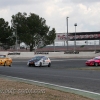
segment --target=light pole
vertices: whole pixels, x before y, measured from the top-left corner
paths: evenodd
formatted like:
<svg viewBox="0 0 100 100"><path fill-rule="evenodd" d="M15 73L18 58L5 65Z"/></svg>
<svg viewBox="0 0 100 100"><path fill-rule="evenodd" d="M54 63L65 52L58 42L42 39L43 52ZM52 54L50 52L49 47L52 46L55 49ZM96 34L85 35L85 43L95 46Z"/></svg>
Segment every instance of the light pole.
<svg viewBox="0 0 100 100"><path fill-rule="evenodd" d="M74 46L74 52L76 52L76 29L77 23L74 24L75 28L75 35Z"/></svg>
<svg viewBox="0 0 100 100"><path fill-rule="evenodd" d="M100 39L99 41L99 46L100 44Z"/></svg>
<svg viewBox="0 0 100 100"><path fill-rule="evenodd" d="M67 29L67 33L66 35L67 39L66 37L67 48L67 52L68 50L68 18L70 17L66 17Z"/></svg>
<svg viewBox="0 0 100 100"><path fill-rule="evenodd" d="M94 41L94 46L95 52L96 54L96 41Z"/></svg>

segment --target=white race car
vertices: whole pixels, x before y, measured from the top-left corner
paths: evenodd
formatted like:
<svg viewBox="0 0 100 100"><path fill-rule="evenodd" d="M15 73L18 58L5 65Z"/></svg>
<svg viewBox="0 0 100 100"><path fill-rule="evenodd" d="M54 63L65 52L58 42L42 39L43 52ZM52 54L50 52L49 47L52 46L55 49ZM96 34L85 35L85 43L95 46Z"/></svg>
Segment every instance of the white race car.
<svg viewBox="0 0 100 100"><path fill-rule="evenodd" d="M46 66L50 67L51 65L51 61L49 57L43 56L36 56L34 57L27 62L27 65L30 66L40 66L41 67L42 66Z"/></svg>

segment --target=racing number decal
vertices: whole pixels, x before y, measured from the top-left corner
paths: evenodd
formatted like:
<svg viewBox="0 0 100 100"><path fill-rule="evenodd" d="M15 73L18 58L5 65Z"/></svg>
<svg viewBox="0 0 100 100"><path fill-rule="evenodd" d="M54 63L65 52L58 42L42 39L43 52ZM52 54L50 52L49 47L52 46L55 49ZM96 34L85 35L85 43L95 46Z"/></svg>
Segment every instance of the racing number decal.
<svg viewBox="0 0 100 100"><path fill-rule="evenodd" d="M51 60L47 60L45 61L49 63L50 61Z"/></svg>
<svg viewBox="0 0 100 100"><path fill-rule="evenodd" d="M43 60L43 64L45 64L45 60Z"/></svg>

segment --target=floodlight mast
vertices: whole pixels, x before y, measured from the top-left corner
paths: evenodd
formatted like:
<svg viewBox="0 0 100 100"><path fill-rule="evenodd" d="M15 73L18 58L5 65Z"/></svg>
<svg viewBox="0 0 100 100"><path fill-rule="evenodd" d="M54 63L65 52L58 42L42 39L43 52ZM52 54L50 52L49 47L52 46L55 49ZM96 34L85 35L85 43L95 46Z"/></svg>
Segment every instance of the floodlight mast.
<svg viewBox="0 0 100 100"><path fill-rule="evenodd" d="M67 52L68 50L68 18L70 17L66 17L67 29L66 39L67 47Z"/></svg>
<svg viewBox="0 0 100 100"><path fill-rule="evenodd" d="M74 24L75 28L75 36L74 39L75 37L74 44L74 52L76 52L76 29L77 23Z"/></svg>

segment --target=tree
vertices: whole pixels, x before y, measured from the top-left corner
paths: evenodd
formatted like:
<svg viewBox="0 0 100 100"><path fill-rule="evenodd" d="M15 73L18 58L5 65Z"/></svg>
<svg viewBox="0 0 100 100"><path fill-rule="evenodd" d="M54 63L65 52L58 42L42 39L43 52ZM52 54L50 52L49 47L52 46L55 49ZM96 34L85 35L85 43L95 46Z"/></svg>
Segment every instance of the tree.
<svg viewBox="0 0 100 100"><path fill-rule="evenodd" d="M41 46L45 46L53 43L56 36L54 27L51 31L50 28L50 27L46 25L46 20L44 18L40 17L37 15L33 13L30 13L30 14L28 17L26 13L23 13L23 14L19 12L20 13L16 13L18 14L12 16L12 28L14 29L16 25L17 29L17 34L20 40L21 41L30 46L30 51L32 51L35 46L39 47L39 44L41 40L43 45Z"/></svg>
<svg viewBox="0 0 100 100"><path fill-rule="evenodd" d="M14 44L14 40L11 38L13 33L12 34L12 30L8 24L8 22L7 22L2 18L0 18L0 38L1 46L5 49L7 49Z"/></svg>

